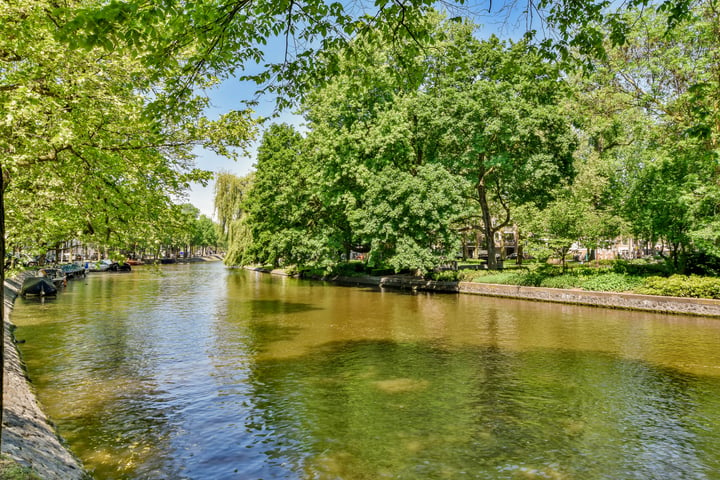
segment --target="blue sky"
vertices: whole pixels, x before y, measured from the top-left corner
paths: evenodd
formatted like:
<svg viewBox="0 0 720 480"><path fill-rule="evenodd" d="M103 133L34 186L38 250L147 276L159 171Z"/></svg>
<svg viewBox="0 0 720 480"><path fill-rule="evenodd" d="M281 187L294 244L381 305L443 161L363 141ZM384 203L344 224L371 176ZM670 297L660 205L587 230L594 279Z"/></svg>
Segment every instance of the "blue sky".
<svg viewBox="0 0 720 480"><path fill-rule="evenodd" d="M234 109L241 109L245 108L242 101L252 98L256 88L253 84L232 78L227 80L208 92L212 106L207 114L212 118ZM216 154L210 151L200 148L195 150L197 157L197 167L215 172L226 171L242 177L252 171L255 160L254 153L260 134L250 150L250 156L244 156L236 161ZM205 187L199 184L193 184L188 201L200 209L201 213L211 217L214 213L213 201L214 191L214 181ZM257 116L268 117L272 115L275 105L275 98L268 97L260 100L259 104L254 107ZM287 123L298 125L302 124L302 117L295 115L291 112L286 111L273 121L280 123Z"/></svg>
<svg viewBox="0 0 720 480"><path fill-rule="evenodd" d="M246 108L244 102L255 98L256 84L234 78L229 78L213 88L206 91L210 99L210 108L206 111L209 117L214 118L231 110L241 110ZM195 150L197 157L197 167L215 172L226 171L242 177L252 171L255 160L254 152L262 134L260 133L250 149L250 156L244 156L236 161L216 154L210 151L200 148ZM214 213L213 201L214 191L214 182L205 187L199 184L194 184L189 195L188 201L201 210L202 214L212 217ZM256 117L271 117L275 109L275 98L269 95L256 99L259 103L252 107ZM283 111L273 121L277 123L287 123L299 126L302 122L302 117L294 114L290 111ZM284 43L269 41L266 59L269 63L284 52Z"/></svg>
<svg viewBox="0 0 720 480"><path fill-rule="evenodd" d="M526 27L525 21L519 13L526 4L521 0L515 3L511 0L506 3L498 2L493 4L493 11L487 12L488 5L487 0L472 0L451 15L460 15L472 17L477 24L481 25L478 35L488 37L493 33L505 39L517 36L517 31L524 32ZM242 102L253 98L257 87L249 82L242 82L234 78L229 78L207 92L211 100L211 106L207 113L211 118L234 109L241 109L245 108ZM245 175L251 171L255 160L253 147L250 152L250 157L245 157L235 161L222 157L203 149L196 150L197 158L197 167L215 172L227 171L240 176ZM213 206L214 184L212 181L207 187L197 184L193 185L187 200L200 209L204 215L213 216L214 210ZM282 58L285 46L284 40L268 41L266 52L266 62L272 62ZM268 117L273 114L275 103L274 97L267 96L260 99L258 105L253 108L258 116ZM286 110L273 120L277 123L284 122L298 126L302 124L302 118Z"/></svg>

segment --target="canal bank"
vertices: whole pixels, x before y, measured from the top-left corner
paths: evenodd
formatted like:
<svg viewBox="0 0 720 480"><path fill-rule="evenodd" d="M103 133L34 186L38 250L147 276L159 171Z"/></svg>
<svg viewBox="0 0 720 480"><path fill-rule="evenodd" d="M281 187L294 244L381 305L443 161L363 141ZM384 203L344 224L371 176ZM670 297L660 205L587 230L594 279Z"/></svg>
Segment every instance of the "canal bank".
<svg viewBox="0 0 720 480"><path fill-rule="evenodd" d="M13 333L14 326L9 319L22 282L22 276L6 280L4 287L5 297L4 379L3 398L2 454L29 468L44 480L78 480L91 478L83 469L81 462L65 447L52 424L43 411L35 395L26 373Z"/></svg>
<svg viewBox="0 0 720 480"><path fill-rule="evenodd" d="M616 310L601 310L469 295L411 295L373 288L339 288L332 284L227 269L221 264L170 266L162 276L154 268L136 269L132 275L91 275L91 282L70 282L65 293L41 306L18 298L12 315L17 337L28 341L19 346L39 397L71 448L98 479L196 478L285 480L310 476L331 478L503 479L527 476L579 478L701 478L719 480L715 451L720 451L720 432L712 421L720 411L720 323L709 317L668 316Z"/></svg>
<svg viewBox="0 0 720 480"><path fill-rule="evenodd" d="M564 289L467 282L435 281L408 275L392 275L388 276L337 276L321 277L316 279L347 286L367 286L416 291L471 294L485 296L599 307L660 313L720 317L720 300L698 298L670 297L624 293L589 291L577 289ZM266 270L250 268L252 270L262 271L277 275L285 275L283 270Z"/></svg>

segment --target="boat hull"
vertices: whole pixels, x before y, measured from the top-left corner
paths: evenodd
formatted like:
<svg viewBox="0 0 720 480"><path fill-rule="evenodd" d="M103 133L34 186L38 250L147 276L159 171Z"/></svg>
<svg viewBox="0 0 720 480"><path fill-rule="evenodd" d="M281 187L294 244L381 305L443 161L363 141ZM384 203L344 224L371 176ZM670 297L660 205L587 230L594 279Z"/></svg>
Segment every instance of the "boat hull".
<svg viewBox="0 0 720 480"><path fill-rule="evenodd" d="M45 277L29 277L24 280L20 291L23 296L33 295L40 296L51 296L57 294L57 289L51 280Z"/></svg>

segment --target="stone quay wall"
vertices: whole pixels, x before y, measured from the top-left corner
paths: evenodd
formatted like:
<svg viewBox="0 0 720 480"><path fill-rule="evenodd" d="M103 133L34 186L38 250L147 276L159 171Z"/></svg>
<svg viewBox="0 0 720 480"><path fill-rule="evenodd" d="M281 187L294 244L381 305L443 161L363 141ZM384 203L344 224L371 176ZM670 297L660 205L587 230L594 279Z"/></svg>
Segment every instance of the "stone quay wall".
<svg viewBox="0 0 720 480"><path fill-rule="evenodd" d="M678 297L670 297L622 293L588 291L577 289L563 289L468 282L437 282L409 276L394 275L385 277L362 276L358 277L334 277L324 279L344 285L371 286L419 291L472 294L479 295L599 307L664 313L720 317L720 300Z"/></svg>
<svg viewBox="0 0 720 480"><path fill-rule="evenodd" d="M53 425L43 411L36 397L26 373L25 367L17 347L13 333L14 325L9 321L13 306L22 282L22 276L5 281L5 316L3 404L2 453L34 471L43 480L80 480L92 478L84 470L81 462L66 448Z"/></svg>
<svg viewBox="0 0 720 480"><path fill-rule="evenodd" d="M493 284L485 284L470 282L460 282L458 286L461 293L542 301L622 309L648 311L663 313L709 316L720 317L720 300L678 297L669 297L623 293L599 292L569 289L561 289Z"/></svg>

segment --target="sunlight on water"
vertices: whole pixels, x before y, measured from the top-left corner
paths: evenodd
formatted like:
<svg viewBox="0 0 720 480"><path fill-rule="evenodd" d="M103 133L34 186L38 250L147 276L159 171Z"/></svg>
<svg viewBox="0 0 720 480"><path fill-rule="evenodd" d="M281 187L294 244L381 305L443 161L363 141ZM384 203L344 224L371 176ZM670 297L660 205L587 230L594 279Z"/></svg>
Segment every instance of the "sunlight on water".
<svg viewBox="0 0 720 480"><path fill-rule="evenodd" d="M340 287L223 268L220 264L163 267L162 274L139 268L129 274L97 274L71 284L57 299L41 303L19 299L13 317L31 378L46 409L73 450L100 479L679 479L720 480L720 320L658 315L456 295L418 295Z"/></svg>

